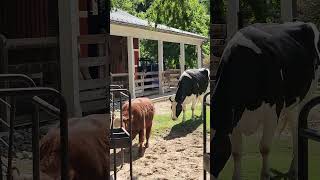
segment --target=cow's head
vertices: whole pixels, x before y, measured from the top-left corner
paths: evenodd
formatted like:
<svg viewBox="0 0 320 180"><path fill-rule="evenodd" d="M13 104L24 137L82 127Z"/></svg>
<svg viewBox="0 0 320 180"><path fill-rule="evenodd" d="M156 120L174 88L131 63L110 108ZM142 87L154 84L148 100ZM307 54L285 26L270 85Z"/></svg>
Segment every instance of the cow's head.
<svg viewBox="0 0 320 180"><path fill-rule="evenodd" d="M171 112L172 110L171 114L172 120L177 120L182 111L182 107L181 103L177 103L174 98L170 97L169 99L171 102Z"/></svg>
<svg viewBox="0 0 320 180"><path fill-rule="evenodd" d="M129 128L129 123L130 123L129 119L129 115L127 114L122 116L123 124L123 126L126 127L124 128L128 130ZM131 115L131 122L133 119L133 115Z"/></svg>

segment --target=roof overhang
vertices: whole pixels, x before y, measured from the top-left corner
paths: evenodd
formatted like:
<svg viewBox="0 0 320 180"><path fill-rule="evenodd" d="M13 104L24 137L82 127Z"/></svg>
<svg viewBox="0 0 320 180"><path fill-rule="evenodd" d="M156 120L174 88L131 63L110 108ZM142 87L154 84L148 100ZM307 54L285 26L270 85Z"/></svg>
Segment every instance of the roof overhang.
<svg viewBox="0 0 320 180"><path fill-rule="evenodd" d="M195 45L200 45L204 42L208 40L208 38L201 36L195 36L191 34L185 34L176 32L168 31L160 29L149 27L132 24L124 23L115 21L111 21L110 26L110 34L116 36L122 36L126 37L130 36L135 38L144 39L155 40L159 40L167 42L180 43Z"/></svg>

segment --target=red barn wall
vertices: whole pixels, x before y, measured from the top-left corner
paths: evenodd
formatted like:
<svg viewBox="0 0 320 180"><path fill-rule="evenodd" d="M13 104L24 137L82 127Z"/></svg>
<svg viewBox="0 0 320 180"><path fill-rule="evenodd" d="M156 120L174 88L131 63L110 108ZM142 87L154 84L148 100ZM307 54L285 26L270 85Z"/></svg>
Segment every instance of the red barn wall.
<svg viewBox="0 0 320 180"><path fill-rule="evenodd" d="M80 35L84 35L88 34L88 1L86 0L79 0L79 14L83 14L86 16L80 16L79 19L79 27ZM88 45L80 45L80 57L88 57Z"/></svg>
<svg viewBox="0 0 320 180"><path fill-rule="evenodd" d="M57 0L2 0L0 3L0 32L8 38L28 38L37 37L56 36L58 33L58 15L57 6L58 8Z"/></svg>

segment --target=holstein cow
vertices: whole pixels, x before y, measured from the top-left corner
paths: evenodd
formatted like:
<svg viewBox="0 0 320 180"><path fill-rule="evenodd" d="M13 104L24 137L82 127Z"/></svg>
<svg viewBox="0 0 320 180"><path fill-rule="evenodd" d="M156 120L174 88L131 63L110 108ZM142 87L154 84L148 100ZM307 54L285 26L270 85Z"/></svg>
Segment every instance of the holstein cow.
<svg viewBox="0 0 320 180"><path fill-rule="evenodd" d="M297 174L297 132L298 114L303 105L310 99L318 81L319 49L319 32L314 24L310 23L296 22L291 23L279 24L255 24L239 30L232 38L227 45L222 56L217 75L217 83L214 89L211 98L211 124L215 135L211 141L211 150L212 154L211 159L210 170L213 176L213 179L217 178L232 153L234 162L234 168L233 179L240 179L241 157L242 147L242 135L249 135L254 133L261 124L263 128L263 133L260 143L260 151L262 158L261 180L270 179L268 160L272 142L276 129L283 122L288 121L292 128L293 144L293 160L291 164L290 172L294 172L295 177Z"/></svg>
<svg viewBox="0 0 320 180"><path fill-rule="evenodd" d="M200 68L202 69L191 69L184 71L180 77L176 93L174 98L173 100L171 96L169 99L171 101L172 119L175 120L178 118L183 110L183 114L182 121L186 120L185 119L186 104L192 103L191 109L192 111L192 118L194 118L194 113L195 107L197 103L201 98L206 91L207 91L209 82L210 72L209 70L205 68Z"/></svg>
<svg viewBox="0 0 320 180"><path fill-rule="evenodd" d="M132 132L132 140L137 136L135 135L139 134L139 155L143 155L143 146L144 138L146 135L146 141L145 148L148 148L149 144L149 138L151 133L153 117L154 117L155 109L153 103L149 98L144 97L142 98L137 98L131 101L131 110ZM128 129L129 131L129 103L127 102L122 106L123 118L124 125L127 131Z"/></svg>

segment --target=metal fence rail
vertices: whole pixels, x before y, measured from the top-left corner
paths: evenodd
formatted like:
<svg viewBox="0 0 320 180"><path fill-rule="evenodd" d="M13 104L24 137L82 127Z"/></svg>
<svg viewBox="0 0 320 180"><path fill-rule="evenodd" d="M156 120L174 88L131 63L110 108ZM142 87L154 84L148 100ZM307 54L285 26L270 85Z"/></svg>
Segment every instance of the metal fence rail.
<svg viewBox="0 0 320 180"><path fill-rule="evenodd" d="M0 141L6 146L8 147L8 155L7 174L8 178L11 178L12 174L12 164L13 138L14 130L15 110L16 112L15 103L15 97L11 97L10 99L10 103L0 97L0 103L4 104L6 108L5 109L6 116L7 116L9 111L10 113L9 118L9 124L7 121L3 120L0 117L0 122L6 126L9 130L9 144L7 144L0 136ZM34 87L36 86L33 80L29 77L25 75L21 74L0 74L0 82L5 82L5 87L9 87L8 84L13 81L20 81L25 83L27 87ZM0 174L1 178L3 177L2 170L2 164L0 167ZM35 130L34 127L33 130Z"/></svg>
<svg viewBox="0 0 320 180"><path fill-rule="evenodd" d="M113 148L114 154L114 179L116 180L117 179L116 172L117 167L116 158L116 148L121 148L121 149L129 147L129 151L130 171L130 178L131 180L133 176L132 167L132 130L131 109L131 96L130 92L126 89L122 89L121 86L115 85L111 85L110 92L111 96L112 108L111 129L110 138L111 143L111 147L109 148ZM129 105L129 110L128 108L129 114L129 133L122 125L122 98L128 99ZM115 102L113 98L115 94L118 94L120 99L120 128L114 128L114 114L115 108L114 110L115 105L114 104Z"/></svg>
<svg viewBox="0 0 320 180"><path fill-rule="evenodd" d="M69 179L68 174L68 131L67 112L67 108L66 103L64 98L57 90L50 88L39 87L37 88L34 87L30 88L10 88L0 89L0 97L9 97L13 102L17 96L27 96L31 98L37 95L49 95L53 97L58 98L60 102L60 111L59 115L60 119L60 131L61 153L61 179L65 180ZM32 145L33 151L33 180L40 180L39 159L39 120L38 111L36 111L33 120L32 119L33 131ZM12 152L13 134L14 122L15 118L14 116L15 108L11 106L10 126L9 155L8 160L10 164L8 167L8 174L9 178L12 178L12 165L10 162L12 159ZM42 105L45 107L48 109L53 108L44 104ZM40 99L35 98L34 101L36 101ZM55 111L54 107L51 111ZM39 103L44 103L42 101Z"/></svg>
<svg viewBox="0 0 320 180"><path fill-rule="evenodd" d="M299 116L299 121L298 142L298 176L299 180L308 180L308 141L311 140L318 142L320 142L320 134L319 132L312 129L308 128L308 116L312 108L320 104L320 96L314 98L307 103L301 110Z"/></svg>
<svg viewBox="0 0 320 180"><path fill-rule="evenodd" d="M207 102L207 98L210 94L210 92L209 92L204 95L202 107L203 119L203 174L204 180L206 180L206 176L208 171L210 174L210 153L207 152L207 130L206 117L207 115L206 110L208 105L210 108L210 103Z"/></svg>

